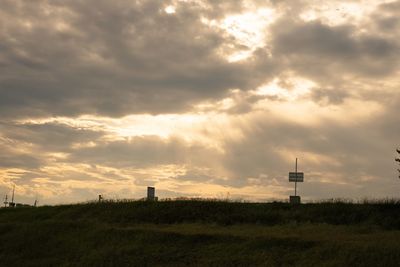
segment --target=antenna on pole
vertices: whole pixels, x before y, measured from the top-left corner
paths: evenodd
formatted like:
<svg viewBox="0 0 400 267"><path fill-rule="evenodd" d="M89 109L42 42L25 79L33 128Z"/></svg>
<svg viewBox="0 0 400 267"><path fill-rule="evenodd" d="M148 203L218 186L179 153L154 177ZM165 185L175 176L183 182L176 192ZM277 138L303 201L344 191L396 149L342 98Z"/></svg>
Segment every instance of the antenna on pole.
<svg viewBox="0 0 400 267"><path fill-rule="evenodd" d="M297 171L298 158L296 158L295 167L295 178L296 176L295 183L295 196L297 196L297 182L298 178Z"/></svg>
<svg viewBox="0 0 400 267"><path fill-rule="evenodd" d="M15 191L15 185L14 183L12 195L12 199L10 203L9 202L9 207L15 207L14 199Z"/></svg>
<svg viewBox="0 0 400 267"><path fill-rule="evenodd" d="M8 196L6 193L4 201L4 207L7 207L8 201Z"/></svg>

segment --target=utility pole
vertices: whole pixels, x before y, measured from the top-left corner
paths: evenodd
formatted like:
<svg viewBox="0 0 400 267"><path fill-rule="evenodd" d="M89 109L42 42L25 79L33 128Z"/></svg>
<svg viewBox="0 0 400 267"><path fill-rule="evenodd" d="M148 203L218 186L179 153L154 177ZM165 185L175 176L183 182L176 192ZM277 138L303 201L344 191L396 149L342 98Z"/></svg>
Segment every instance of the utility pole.
<svg viewBox="0 0 400 267"><path fill-rule="evenodd" d="M294 196L290 196L289 201L293 204L300 204L300 196L297 196L297 183L299 182L303 182L304 178L304 173L302 172L298 172L298 158L296 158L295 165L295 172L289 172L289 182L294 182L295 184L295 192Z"/></svg>
<svg viewBox="0 0 400 267"><path fill-rule="evenodd" d="M15 189L15 184L13 187L12 199L10 203L9 202L9 207L15 207L14 199Z"/></svg>
<svg viewBox="0 0 400 267"><path fill-rule="evenodd" d="M6 193L4 203L4 207L7 207L8 201L8 196Z"/></svg>
<svg viewBox="0 0 400 267"><path fill-rule="evenodd" d="M297 177L297 166L298 158L296 158L295 167L296 180L295 181L295 196L297 196L297 182L298 178Z"/></svg>

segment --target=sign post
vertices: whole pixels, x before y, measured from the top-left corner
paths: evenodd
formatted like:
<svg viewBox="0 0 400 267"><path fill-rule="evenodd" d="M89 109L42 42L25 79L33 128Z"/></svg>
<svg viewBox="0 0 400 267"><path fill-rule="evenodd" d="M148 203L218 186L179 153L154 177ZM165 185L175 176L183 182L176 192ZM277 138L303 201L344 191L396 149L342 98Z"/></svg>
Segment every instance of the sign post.
<svg viewBox="0 0 400 267"><path fill-rule="evenodd" d="M290 196L290 203L295 204L300 204L300 196L297 196L297 182L303 182L304 180L304 173L302 172L298 172L297 170L298 164L298 160L296 157L295 168L295 172L289 172L289 182L294 182L295 184L295 194L294 196Z"/></svg>
<svg viewBox="0 0 400 267"><path fill-rule="evenodd" d="M296 181L295 179L295 196L297 196L297 163L298 159L296 157L295 168L295 175L296 173L295 177Z"/></svg>

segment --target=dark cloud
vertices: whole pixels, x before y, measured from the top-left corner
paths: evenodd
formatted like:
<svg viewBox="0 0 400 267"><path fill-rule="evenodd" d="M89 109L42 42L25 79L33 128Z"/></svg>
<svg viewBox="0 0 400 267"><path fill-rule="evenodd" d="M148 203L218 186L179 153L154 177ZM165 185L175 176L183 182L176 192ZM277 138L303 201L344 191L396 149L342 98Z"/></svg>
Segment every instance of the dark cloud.
<svg viewBox="0 0 400 267"><path fill-rule="evenodd" d="M54 122L42 123L44 124L26 123L17 124L13 123L0 123L1 136L18 144L23 144L32 148L32 146L42 152L66 152L71 151L72 145L93 142L95 142L106 133L100 130L95 130L69 126L65 124Z"/></svg>
<svg viewBox="0 0 400 267"><path fill-rule="evenodd" d="M166 1L146 1L134 2L121 0L111 3L107 1L16 1L6 0L1 11L0 46L0 114L4 117L23 117L76 116L82 114L94 114L117 117L135 113L167 113L188 111L195 104L205 100L217 100L227 95L230 89L246 90L255 88L283 70L293 70L316 81L333 85L347 76L380 78L392 74L398 69L399 47L396 39L383 37L378 33L356 34L356 28L350 25L328 26L319 21L305 22L288 18L290 10L304 8L308 3L298 0L290 8L282 1L273 1L273 6L287 13L272 28L272 43L268 44L272 51L272 56L260 49L255 52L253 57L242 62L228 63L218 52L224 44L239 45L237 41L218 28L204 24L201 18L218 19L228 14L237 13L245 8L244 1L206 1L202 4L194 2L178 2L175 14L167 14L164 10L170 3ZM396 23L393 18L376 18L383 27L393 27ZM395 10L396 2L380 6L381 13ZM239 110L250 111L249 106L240 106Z"/></svg>
<svg viewBox="0 0 400 267"><path fill-rule="evenodd" d="M339 88L313 88L311 92L311 97L313 101L322 105L335 105L342 104L345 99L349 97L350 97L350 93L343 89Z"/></svg>
<svg viewBox="0 0 400 267"><path fill-rule="evenodd" d="M393 13L400 12L400 1L392 1L394 2L390 2L382 4L379 6L379 10L384 12Z"/></svg>
<svg viewBox="0 0 400 267"><path fill-rule="evenodd" d="M398 39L400 31L398 26L400 22L399 18L400 10L400 1L395 1L393 2L385 3L378 6L378 8L370 15L371 21L369 26L368 24L368 28L374 29L376 33L382 35L386 35L387 38L391 38Z"/></svg>
<svg viewBox="0 0 400 267"><path fill-rule="evenodd" d="M39 158L41 157L36 157L29 153L20 153L4 149L2 149L2 152L0 156L0 167L3 168L13 168L30 169L34 169L38 168L44 164L43 160Z"/></svg>
<svg viewBox="0 0 400 267"><path fill-rule="evenodd" d="M398 70L399 58L399 46L396 40L381 37L377 34L357 34L355 27L350 25L336 26L328 26L319 21L312 21L308 22L287 20L282 20L275 25L273 29L274 43L274 55L282 58L288 65L288 67L303 75L321 83L341 81L346 76L379 78L389 76Z"/></svg>
<svg viewBox="0 0 400 267"><path fill-rule="evenodd" d="M384 31L388 31L392 32L398 29L398 26L400 22L400 19L396 16L397 17L379 18L378 17L377 24L379 25L379 29Z"/></svg>
<svg viewBox="0 0 400 267"><path fill-rule="evenodd" d="M81 114L99 114L109 116L121 116L134 113L152 113L177 112L190 109L192 104L202 100L217 99L233 88L250 88L269 75L268 68L273 69L271 64L261 72L255 71L256 62L229 63L219 55L217 50L225 40L222 31L215 27L208 26L200 21L206 11L201 6L194 3L179 3L175 14L170 15L163 11L168 3L164 1L149 1L133 2L121 0L115 2L97 1L51 1L5 1L5 8L1 10L0 48L3 52L0 61L0 112L3 116L14 117L50 116L57 115L75 116ZM228 3L211 6L216 9L224 8Z"/></svg>

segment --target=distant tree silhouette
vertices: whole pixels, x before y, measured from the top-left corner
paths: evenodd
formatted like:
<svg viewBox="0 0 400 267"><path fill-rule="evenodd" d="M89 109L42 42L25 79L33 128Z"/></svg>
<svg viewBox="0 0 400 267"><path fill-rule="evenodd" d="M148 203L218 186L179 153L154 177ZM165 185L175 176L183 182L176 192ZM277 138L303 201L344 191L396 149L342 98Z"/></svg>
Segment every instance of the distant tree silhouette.
<svg viewBox="0 0 400 267"><path fill-rule="evenodd" d="M395 161L399 162L400 165L400 157L399 158L395 158ZM400 149L396 149L396 150L399 155L400 156ZM399 179L400 177L400 169L398 169L399 175Z"/></svg>

